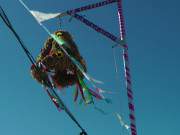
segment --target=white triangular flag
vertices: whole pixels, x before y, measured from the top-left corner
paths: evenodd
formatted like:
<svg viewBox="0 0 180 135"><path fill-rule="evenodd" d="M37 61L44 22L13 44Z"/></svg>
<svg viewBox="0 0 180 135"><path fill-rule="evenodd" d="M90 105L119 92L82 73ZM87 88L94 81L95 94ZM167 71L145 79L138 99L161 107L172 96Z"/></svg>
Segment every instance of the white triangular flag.
<svg viewBox="0 0 180 135"><path fill-rule="evenodd" d="M51 19L58 17L61 17L67 15L64 13L45 13L37 11L31 10L30 9L31 14L35 17L38 22L41 22Z"/></svg>

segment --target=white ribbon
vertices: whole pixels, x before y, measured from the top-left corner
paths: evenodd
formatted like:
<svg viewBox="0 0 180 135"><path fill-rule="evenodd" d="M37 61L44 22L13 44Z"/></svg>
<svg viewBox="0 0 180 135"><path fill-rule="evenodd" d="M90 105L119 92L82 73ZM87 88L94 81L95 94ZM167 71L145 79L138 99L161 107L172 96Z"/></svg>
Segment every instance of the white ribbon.
<svg viewBox="0 0 180 135"><path fill-rule="evenodd" d="M125 129L129 131L130 128L129 125L128 125L125 123L120 115L121 114L116 113L115 114L119 121L121 126L125 128Z"/></svg>

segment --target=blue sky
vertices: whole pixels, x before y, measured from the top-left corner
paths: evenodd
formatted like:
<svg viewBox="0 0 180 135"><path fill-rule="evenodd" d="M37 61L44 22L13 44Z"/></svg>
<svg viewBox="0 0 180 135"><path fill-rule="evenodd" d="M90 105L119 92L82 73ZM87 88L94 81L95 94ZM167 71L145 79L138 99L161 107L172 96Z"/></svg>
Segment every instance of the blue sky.
<svg viewBox="0 0 180 135"><path fill-rule="evenodd" d="M180 56L179 50L180 20L179 15L180 11L179 6L180 2L177 0L167 1L169 0L152 0L148 1L139 0L135 1L123 1L123 7L125 18L127 35L127 39L129 46L129 53L135 101L137 122L138 135L167 135L180 134L179 128L180 98L180 88L179 84L180 80L179 72L180 66L179 60ZM0 105L0 134L7 135L47 135L51 134L72 135L77 135L80 131L64 112L59 113L56 109L43 89L37 82L32 79L29 70L31 65L19 45L15 38L1 20L0 22L0 70L1 74L0 81L1 86ZM59 92L59 94L82 125L90 135L120 135L118 134L128 135L127 131L121 127L113 113L117 112L121 114L126 122L129 123L128 116L127 99L124 78L122 54L122 50L118 48L115 49L119 72L115 74L115 69L112 50L111 46L115 44L108 39L90 29L73 18L72 22L68 22L69 17L65 17L62 21L62 29L69 31L72 35L88 65L88 73L97 79L102 80L105 84L98 86L117 93L113 95L105 95L112 100L112 104L107 104L103 102L97 101L96 105L106 111L109 115L104 115L93 109L93 106L87 106L75 104L72 98L73 88L68 88L63 92ZM14 27L34 56L37 56L45 41L48 35L36 22L33 18L22 6L17 0L0 0L0 4L6 12ZM119 29L116 4L82 13L80 15L85 15L89 19L116 35L119 35ZM97 0L76 1L74 0L39 0L37 1L23 0L32 9L47 12L62 12L69 9L99 1ZM59 28L58 20L54 19L44 23L52 33Z"/></svg>

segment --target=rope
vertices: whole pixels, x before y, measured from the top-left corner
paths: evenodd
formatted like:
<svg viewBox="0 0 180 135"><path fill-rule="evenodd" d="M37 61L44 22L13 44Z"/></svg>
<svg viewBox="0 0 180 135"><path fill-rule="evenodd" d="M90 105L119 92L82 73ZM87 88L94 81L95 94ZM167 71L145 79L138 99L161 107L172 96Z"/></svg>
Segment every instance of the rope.
<svg viewBox="0 0 180 135"><path fill-rule="evenodd" d="M77 125L82 131L83 132L85 132L85 131L79 123L75 118L68 108L66 106L59 96L55 91L55 90L51 88L50 90L52 91L52 92L58 99L61 103L61 105L62 105L64 110L68 115ZM86 133L86 134L87 134L88 133Z"/></svg>
<svg viewBox="0 0 180 135"><path fill-rule="evenodd" d="M24 44L23 42L17 33L14 29L7 16L1 6L0 7L0 17L1 17L3 21L12 32L13 33L20 44L23 50L27 56L31 63L35 65L36 62L34 58L31 54L27 48ZM52 87L50 89L52 93L56 96L61 103L63 107L64 110L68 115L77 125L82 131L81 133L85 134L83 135L87 135L87 134L80 124L79 123L75 118L73 115L66 106L59 96ZM46 83L50 85L47 86L52 86L52 84L50 84L50 81L46 80ZM36 68L38 68L37 65Z"/></svg>
<svg viewBox="0 0 180 135"><path fill-rule="evenodd" d="M11 31L14 35L20 44L23 50L29 59L32 64L35 64L36 61L35 60L31 54L28 50L26 46L25 46L23 42L13 27L8 18L1 6L0 7L0 17L1 17L3 21Z"/></svg>
<svg viewBox="0 0 180 135"><path fill-rule="evenodd" d="M112 48L113 56L114 63L115 69L115 73L117 74L118 73L117 60L116 59L115 48L114 47Z"/></svg>

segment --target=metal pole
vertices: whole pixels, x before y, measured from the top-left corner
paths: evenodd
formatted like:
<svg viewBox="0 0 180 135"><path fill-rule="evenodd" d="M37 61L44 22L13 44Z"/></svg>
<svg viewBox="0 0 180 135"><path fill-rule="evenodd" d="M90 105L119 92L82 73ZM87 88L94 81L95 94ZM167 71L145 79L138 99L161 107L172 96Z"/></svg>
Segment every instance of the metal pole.
<svg viewBox="0 0 180 135"><path fill-rule="evenodd" d="M135 110L135 109L133 101L133 100L132 83L131 78L129 62L128 53L128 46L126 42L126 48L123 49L123 53L124 69L125 75L126 87L128 99L129 116L130 121L131 135L137 135L136 125L135 112L134 114ZM118 8L118 13L120 29L120 36L121 40L125 40L126 36L125 29L125 25L123 13L122 8L122 0L118 0L117 4Z"/></svg>
<svg viewBox="0 0 180 135"><path fill-rule="evenodd" d="M108 5L109 4L111 4L118 1L116 0L104 0L106 1L102 1L97 3L91 4L78 8L69 10L64 13L75 13L73 14L80 12L93 9L96 8L97 8Z"/></svg>

